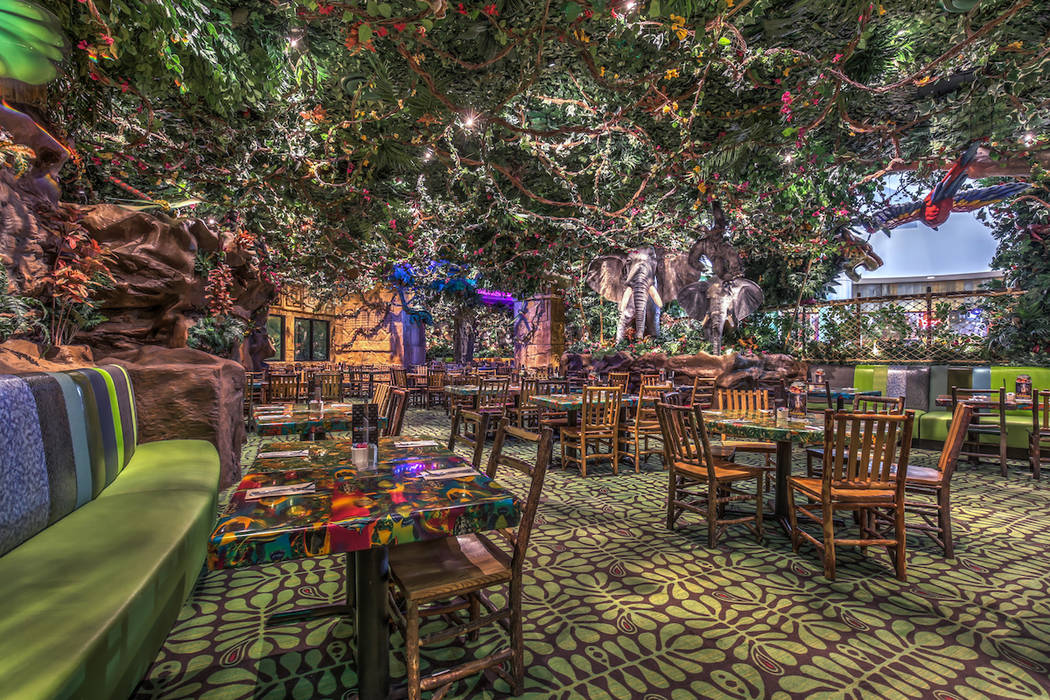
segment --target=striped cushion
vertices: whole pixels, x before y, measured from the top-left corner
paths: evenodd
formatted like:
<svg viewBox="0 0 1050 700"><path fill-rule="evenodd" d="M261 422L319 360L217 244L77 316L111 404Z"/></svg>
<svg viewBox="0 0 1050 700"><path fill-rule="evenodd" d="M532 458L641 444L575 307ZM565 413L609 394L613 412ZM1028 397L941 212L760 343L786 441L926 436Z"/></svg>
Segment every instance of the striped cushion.
<svg viewBox="0 0 1050 700"><path fill-rule="evenodd" d="M0 424L0 555L94 498L126 467L134 454L137 438L137 424L131 380L125 368L111 365L65 372L0 375L0 412L5 418Z"/></svg>

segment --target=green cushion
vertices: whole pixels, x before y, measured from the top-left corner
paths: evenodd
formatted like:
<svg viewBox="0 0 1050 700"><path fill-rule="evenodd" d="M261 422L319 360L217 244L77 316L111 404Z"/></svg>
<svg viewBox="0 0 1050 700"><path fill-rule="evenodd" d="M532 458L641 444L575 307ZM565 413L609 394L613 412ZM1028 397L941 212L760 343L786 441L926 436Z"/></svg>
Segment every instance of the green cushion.
<svg viewBox="0 0 1050 700"><path fill-rule="evenodd" d="M926 413L918 419L919 425L919 438L923 440L928 440L942 442L947 438L948 431L952 414L948 410L943 410L930 411Z"/></svg>
<svg viewBox="0 0 1050 700"><path fill-rule="evenodd" d="M126 469L100 495L0 558L0 599L4 600L4 615L0 616L0 685L6 696L29 700L37 698L109 698L128 697L158 651L203 564L208 537L213 526L219 475L219 458L211 443L195 440L172 440L139 445Z"/></svg>
<svg viewBox="0 0 1050 700"><path fill-rule="evenodd" d="M943 442L947 437L951 414L949 410L938 410L924 414L919 420L919 439ZM1021 416L1011 415L1006 415L1007 433L1007 445L1010 447L1027 448L1032 427L1030 411ZM979 440L983 443L998 443L998 437L991 435L980 435Z"/></svg>
<svg viewBox="0 0 1050 700"><path fill-rule="evenodd" d="M1050 389L1050 368L1044 367L1031 367L1019 366L1015 367L1001 366L991 366L991 388L997 390L1005 384L1006 392L1015 392L1015 380L1019 374L1026 374L1031 377L1033 390L1039 390ZM1007 411L1007 416L1027 416L1030 428L1031 416L1031 410Z"/></svg>
<svg viewBox="0 0 1050 700"><path fill-rule="evenodd" d="M874 389L874 367L869 365L857 365L854 370L854 377L853 386L860 391L869 391Z"/></svg>

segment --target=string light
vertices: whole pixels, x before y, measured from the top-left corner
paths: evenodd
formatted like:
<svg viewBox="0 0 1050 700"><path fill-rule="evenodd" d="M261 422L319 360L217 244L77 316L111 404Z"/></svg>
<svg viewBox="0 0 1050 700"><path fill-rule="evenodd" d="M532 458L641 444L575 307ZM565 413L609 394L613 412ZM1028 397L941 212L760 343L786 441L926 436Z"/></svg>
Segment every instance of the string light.
<svg viewBox="0 0 1050 700"><path fill-rule="evenodd" d="M297 48L299 44L299 38L297 37L290 37L292 36L288 37L289 45L293 48Z"/></svg>
<svg viewBox="0 0 1050 700"><path fill-rule="evenodd" d="M1036 139L1034 132L1029 131L1024 134L1022 139L1023 143L1028 146L1033 145Z"/></svg>
<svg viewBox="0 0 1050 700"><path fill-rule="evenodd" d="M424 152L422 157L424 161L430 161L433 157L434 154L432 149L428 148Z"/></svg>
<svg viewBox="0 0 1050 700"><path fill-rule="evenodd" d="M783 155L783 159L786 164L790 165L794 162L795 158L794 154L789 152Z"/></svg>
<svg viewBox="0 0 1050 700"><path fill-rule="evenodd" d="M463 125L467 130L474 128L477 117L473 112L469 112L465 114L463 121Z"/></svg>

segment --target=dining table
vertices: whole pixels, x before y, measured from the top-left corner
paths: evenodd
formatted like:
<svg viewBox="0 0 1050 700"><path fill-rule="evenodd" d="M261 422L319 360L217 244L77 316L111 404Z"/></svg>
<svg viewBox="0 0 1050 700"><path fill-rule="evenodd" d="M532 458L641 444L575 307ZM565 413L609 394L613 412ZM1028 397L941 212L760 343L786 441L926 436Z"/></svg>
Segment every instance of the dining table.
<svg viewBox="0 0 1050 700"><path fill-rule="evenodd" d="M263 436L286 436L315 437L335 431L351 431L365 435L367 428L368 438L375 439L378 435L378 431L385 426L386 418L378 416L375 410L366 408L375 404L327 403L320 407L310 404L279 404L254 406L252 410L252 418L259 434Z"/></svg>
<svg viewBox="0 0 1050 700"><path fill-rule="evenodd" d="M981 397L973 396L969 396L964 399L959 400L978 409L998 409L999 403L997 398L993 399L993 396L998 397L998 390L989 392L989 395ZM1016 397L1012 399L1008 398L1004 403L1005 410L1031 410L1032 406L1032 397ZM936 405L943 407L952 407L953 404L951 395L938 395L936 399Z"/></svg>
<svg viewBox="0 0 1050 700"><path fill-rule="evenodd" d="M583 395L579 393L566 394L534 395L529 399L536 405L554 411L566 413L569 427L574 427L578 425L578 414L583 405ZM640 398L636 395L621 395L621 404L622 408L632 408L638 404Z"/></svg>
<svg viewBox="0 0 1050 700"><path fill-rule="evenodd" d="M348 592L353 588L353 605L322 606L269 617L283 621L322 616L353 616L356 639L355 657L359 699L370 700L389 697L389 623L387 615L388 551L390 547L470 533L514 527L520 521L520 503L513 494L432 439L404 436L380 438L376 458L363 466L354 465L350 440L272 442L266 445L220 515L208 542L207 567L214 570L279 563L292 560L335 555L347 556Z"/></svg>
<svg viewBox="0 0 1050 700"><path fill-rule="evenodd" d="M789 417L786 423L778 426L775 411L727 411L705 410L701 413L708 432L759 441L772 442L776 444L774 512L786 531L790 532L789 517L788 482L792 467L792 449L794 445L822 443L824 439L824 427L823 416L811 412L804 417Z"/></svg>

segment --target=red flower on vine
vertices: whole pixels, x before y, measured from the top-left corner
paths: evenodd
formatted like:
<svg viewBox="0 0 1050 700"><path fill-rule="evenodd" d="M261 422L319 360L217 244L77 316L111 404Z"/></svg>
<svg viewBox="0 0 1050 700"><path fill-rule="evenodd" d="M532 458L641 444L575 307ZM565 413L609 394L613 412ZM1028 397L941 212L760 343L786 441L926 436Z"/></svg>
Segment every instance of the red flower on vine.
<svg viewBox="0 0 1050 700"><path fill-rule="evenodd" d="M499 13L495 3L491 3L483 8L485 14L491 17L495 17L499 15Z"/></svg>
<svg viewBox="0 0 1050 700"><path fill-rule="evenodd" d="M322 15L330 15L334 9L334 5L328 4L318 3L318 13Z"/></svg>
<svg viewBox="0 0 1050 700"><path fill-rule="evenodd" d="M403 32L404 31L406 27L406 23L402 22L398 22L393 25L395 29L399 32Z"/></svg>
<svg viewBox="0 0 1050 700"><path fill-rule="evenodd" d="M376 32L378 36L382 38L383 37L387 36L389 32L384 26L379 26Z"/></svg>
<svg viewBox="0 0 1050 700"><path fill-rule="evenodd" d="M460 2L457 6L456 12L463 15L467 15L468 14L462 2Z"/></svg>

